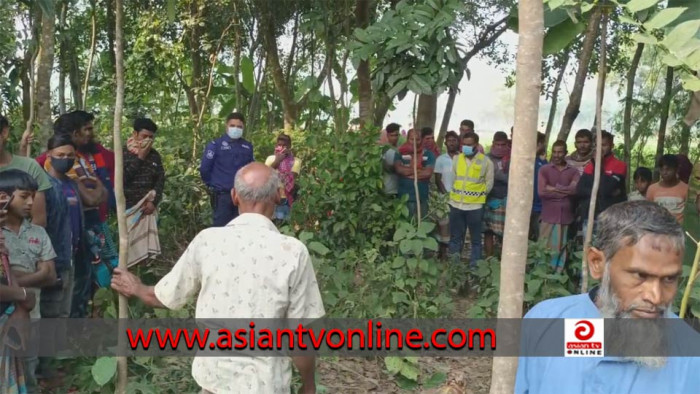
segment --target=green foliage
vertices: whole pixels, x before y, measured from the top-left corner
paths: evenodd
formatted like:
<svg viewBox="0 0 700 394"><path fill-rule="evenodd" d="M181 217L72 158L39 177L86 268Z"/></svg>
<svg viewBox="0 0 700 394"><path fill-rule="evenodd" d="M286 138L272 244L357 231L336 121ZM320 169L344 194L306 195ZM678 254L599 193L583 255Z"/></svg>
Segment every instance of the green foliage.
<svg viewBox="0 0 700 394"><path fill-rule="evenodd" d="M364 29L357 28L354 33L355 41L350 43L354 61L373 59L376 63L373 74L374 85L381 91L386 91L390 98L406 90L419 94L434 94L460 80L463 72L455 38L451 29L459 14L465 12L465 4L460 0L430 0L426 2L412 2L400 0L395 9L386 11L376 23Z"/></svg>
<svg viewBox="0 0 700 394"><path fill-rule="evenodd" d="M558 274L551 267L550 262L555 252L546 248L545 244L531 242L528 251L527 265L525 279L524 310L525 312L539 302L548 299L571 295L577 292L580 275L580 267L582 252L576 252L568 259L566 271ZM476 268L470 272L471 280L474 285L474 290L478 292L479 297L476 303L468 312L469 317L477 318L496 317L498 306L500 282L500 263L494 258L478 261Z"/></svg>

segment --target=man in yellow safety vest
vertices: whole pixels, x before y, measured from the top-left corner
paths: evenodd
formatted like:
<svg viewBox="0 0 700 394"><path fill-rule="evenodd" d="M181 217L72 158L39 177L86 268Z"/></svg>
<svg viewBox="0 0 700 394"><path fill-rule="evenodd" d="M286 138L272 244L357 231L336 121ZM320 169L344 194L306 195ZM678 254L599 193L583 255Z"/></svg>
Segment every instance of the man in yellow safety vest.
<svg viewBox="0 0 700 394"><path fill-rule="evenodd" d="M482 255L482 240L484 205L488 194L492 189L494 181L494 170L492 161L483 154L477 151L478 137L474 132L468 132L462 136L462 152L453 158L453 165L455 176L449 202L450 208L449 220L450 232L449 252L453 262L459 262L465 238L466 230L469 229L471 244L470 265L474 266Z"/></svg>

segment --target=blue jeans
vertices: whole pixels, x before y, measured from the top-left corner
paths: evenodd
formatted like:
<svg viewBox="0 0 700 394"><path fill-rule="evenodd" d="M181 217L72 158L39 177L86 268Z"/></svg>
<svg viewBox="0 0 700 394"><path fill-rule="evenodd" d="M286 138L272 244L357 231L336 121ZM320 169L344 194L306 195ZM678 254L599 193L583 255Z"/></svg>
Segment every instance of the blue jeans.
<svg viewBox="0 0 700 394"><path fill-rule="evenodd" d="M227 225L227 224L238 216L238 207L233 204L230 192L216 192L213 199L214 203L213 210L213 227L222 227Z"/></svg>
<svg viewBox="0 0 700 394"><path fill-rule="evenodd" d="M471 210L465 211L450 206L449 219L450 236L449 249L449 253L453 261L459 261L464 242L467 229L469 229L471 244L470 266L475 266L477 261L482 258L482 238L484 209Z"/></svg>

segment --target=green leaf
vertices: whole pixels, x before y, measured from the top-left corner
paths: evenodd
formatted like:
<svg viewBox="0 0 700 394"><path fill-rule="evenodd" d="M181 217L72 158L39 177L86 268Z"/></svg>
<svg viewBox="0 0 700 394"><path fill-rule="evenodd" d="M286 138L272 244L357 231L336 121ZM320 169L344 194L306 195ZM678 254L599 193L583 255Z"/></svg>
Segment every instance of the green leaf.
<svg viewBox="0 0 700 394"><path fill-rule="evenodd" d="M384 360L385 365L388 371L392 374L396 374L401 371L402 368L404 363L402 359L398 357L386 357Z"/></svg>
<svg viewBox="0 0 700 394"><path fill-rule="evenodd" d="M396 231L394 235L393 240L396 242L405 239L408 232L407 233L406 228L402 227L399 227Z"/></svg>
<svg viewBox="0 0 700 394"><path fill-rule="evenodd" d="M580 23L576 24L569 19L562 23L549 29L544 38L543 49L543 53L545 56L560 52L570 44L580 33L584 31L586 27L584 23Z"/></svg>
<svg viewBox="0 0 700 394"><path fill-rule="evenodd" d="M416 255L420 255L423 251L423 243L422 241L418 239L415 239L411 241L412 248L411 246L411 248L414 254Z"/></svg>
<svg viewBox="0 0 700 394"><path fill-rule="evenodd" d="M407 260L407 267L412 270L413 270L417 267L418 263L418 260L415 258L411 258Z"/></svg>
<svg viewBox="0 0 700 394"><path fill-rule="evenodd" d="M241 69L242 81L243 87L251 94L253 94L255 90L254 64L252 60L246 56L241 57L240 71Z"/></svg>
<svg viewBox="0 0 700 394"><path fill-rule="evenodd" d="M687 8L683 7L676 7L674 8L667 8L662 10L653 17L650 21L645 23L644 27L649 30L654 29L658 29L662 28L666 26L678 18Z"/></svg>
<svg viewBox="0 0 700 394"><path fill-rule="evenodd" d="M688 74L682 80L683 88L687 90L693 91L695 92L700 91L700 78L696 77L692 75Z"/></svg>
<svg viewBox="0 0 700 394"><path fill-rule="evenodd" d="M685 44L693 38L700 28L700 20L694 20L682 23L677 26L666 36L662 42L664 46L673 51L682 49Z"/></svg>
<svg viewBox="0 0 700 394"><path fill-rule="evenodd" d="M432 89L429 83L419 75L418 74L414 74L411 79L419 87L420 91L420 92L417 93L426 94L430 94L432 90Z"/></svg>
<svg viewBox="0 0 700 394"><path fill-rule="evenodd" d="M116 372L117 366L117 361L115 357L101 357L96 360L91 369L92 376L95 381L99 386L103 386L110 381Z"/></svg>
<svg viewBox="0 0 700 394"><path fill-rule="evenodd" d="M408 379L412 381L417 382L420 371L417 366L414 365L410 363L404 362L401 371L400 370L401 375Z"/></svg>
<svg viewBox="0 0 700 394"><path fill-rule="evenodd" d="M662 59L662 62L667 65L673 67L678 67L684 64L681 60L677 59L674 55L670 54L666 54Z"/></svg>
<svg viewBox="0 0 700 394"><path fill-rule="evenodd" d="M324 256L330 252L330 250L325 246L319 242L315 241L313 241L308 244L308 248L312 251L317 253L322 256Z"/></svg>
<svg viewBox="0 0 700 394"><path fill-rule="evenodd" d="M397 256L393 261L391 267L391 268L396 269L403 267L406 262L405 258L401 257L402 256Z"/></svg>
<svg viewBox="0 0 700 394"><path fill-rule="evenodd" d="M658 0L632 0L624 6L631 12L636 12L641 11L656 5L660 1Z"/></svg>
<svg viewBox="0 0 700 394"><path fill-rule="evenodd" d="M419 230L423 231L424 233L428 234L436 227L435 223L431 222L423 221L419 227Z"/></svg>
<svg viewBox="0 0 700 394"><path fill-rule="evenodd" d="M426 249L433 251L437 251L438 249L438 243L434 238L430 237L426 238L423 242L423 247Z"/></svg>
<svg viewBox="0 0 700 394"><path fill-rule="evenodd" d="M446 381L446 374L439 372L434 374L423 383L423 387L426 388L434 388L439 386Z"/></svg>
<svg viewBox="0 0 700 394"><path fill-rule="evenodd" d="M635 33L631 36L636 42L650 45L654 45L658 44L658 42L656 38L647 34Z"/></svg>
<svg viewBox="0 0 700 394"><path fill-rule="evenodd" d="M410 240L402 240L399 245L400 252L403 254L407 254L411 251L412 245Z"/></svg>
<svg viewBox="0 0 700 394"><path fill-rule="evenodd" d="M406 88L409 82L408 78L400 81L398 81L387 93L388 96L392 98L397 95Z"/></svg>
<svg viewBox="0 0 700 394"><path fill-rule="evenodd" d="M418 388L418 384L416 381L408 379L402 375L398 375L396 378L396 382L399 387L400 388L404 390L411 391L412 391Z"/></svg>

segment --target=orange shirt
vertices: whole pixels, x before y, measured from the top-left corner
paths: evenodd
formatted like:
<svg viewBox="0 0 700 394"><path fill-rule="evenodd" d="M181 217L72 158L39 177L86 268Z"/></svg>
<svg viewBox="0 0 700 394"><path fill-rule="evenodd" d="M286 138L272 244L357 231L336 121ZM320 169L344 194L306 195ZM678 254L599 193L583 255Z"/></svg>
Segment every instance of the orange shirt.
<svg viewBox="0 0 700 394"><path fill-rule="evenodd" d="M650 201L655 202L665 208L678 219L679 223L683 224L683 213L685 208L685 204L688 197L688 185L682 181L673 187L664 187L657 183L649 186L646 196L647 200Z"/></svg>

